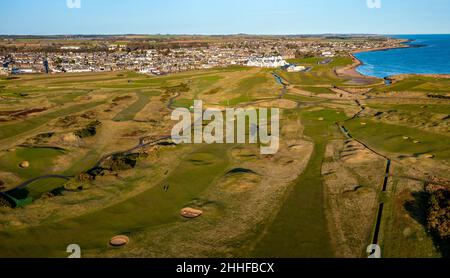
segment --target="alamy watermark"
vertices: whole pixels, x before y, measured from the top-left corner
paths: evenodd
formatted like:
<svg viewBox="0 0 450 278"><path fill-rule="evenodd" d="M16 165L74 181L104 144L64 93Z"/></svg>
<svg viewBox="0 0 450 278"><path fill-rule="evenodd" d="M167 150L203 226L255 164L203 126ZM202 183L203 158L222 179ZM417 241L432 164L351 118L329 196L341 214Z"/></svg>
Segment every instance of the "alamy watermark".
<svg viewBox="0 0 450 278"><path fill-rule="evenodd" d="M81 0L66 0L66 4L69 9L80 9L81 7Z"/></svg>
<svg viewBox="0 0 450 278"><path fill-rule="evenodd" d="M367 3L367 7L371 9L380 9L381 7L381 0L367 0L366 3Z"/></svg>
<svg viewBox="0 0 450 278"><path fill-rule="evenodd" d="M201 100L196 100L191 110L193 110L193 118L190 110L186 108L177 108L172 113L171 119L179 122L173 127L171 135L173 142L177 144L200 144L204 143L211 144L232 144L237 143L242 144L246 143L255 144L259 143L261 145L260 150L261 154L274 154L278 152L279 147L280 123L280 112L278 108L271 108L269 113L269 109L265 108L252 109L232 108L228 108L224 110L210 108L203 111L203 104ZM203 124L204 121L209 122L204 128Z"/></svg>

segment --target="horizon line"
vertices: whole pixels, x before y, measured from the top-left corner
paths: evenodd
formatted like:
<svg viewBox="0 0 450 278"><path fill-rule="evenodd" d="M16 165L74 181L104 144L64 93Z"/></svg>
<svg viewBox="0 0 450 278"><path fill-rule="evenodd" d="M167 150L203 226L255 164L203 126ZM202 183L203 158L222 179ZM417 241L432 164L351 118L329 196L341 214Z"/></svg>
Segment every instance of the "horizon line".
<svg viewBox="0 0 450 278"><path fill-rule="evenodd" d="M0 34L0 36L32 36L36 37L55 36L206 36L204 37L211 36L307 36L344 35L356 36L360 35L379 36L390 36L413 35L450 35L450 33L396 33L398 34L390 33L326 33L315 33L281 34L263 34L239 33L217 34L212 34L178 33L180 34L172 33L124 33L120 34L108 33L94 33L90 34L86 33L73 33L71 34Z"/></svg>

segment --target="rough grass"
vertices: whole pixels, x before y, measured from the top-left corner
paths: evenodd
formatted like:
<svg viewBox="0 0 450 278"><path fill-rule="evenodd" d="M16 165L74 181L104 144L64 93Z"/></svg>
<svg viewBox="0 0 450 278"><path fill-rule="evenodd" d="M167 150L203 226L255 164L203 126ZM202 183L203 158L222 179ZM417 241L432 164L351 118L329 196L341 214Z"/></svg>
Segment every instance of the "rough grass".
<svg viewBox="0 0 450 278"><path fill-rule="evenodd" d="M393 183L392 198L387 202L385 202L385 210L383 214L381 234L382 243L383 257L390 258L439 258L441 256L434 245L425 228L421 223L424 219L424 211L422 207L425 198L421 197L421 192L414 190L406 185L404 180L398 179L394 179ZM414 248L409 247L414 246Z"/></svg>
<svg viewBox="0 0 450 278"><path fill-rule="evenodd" d="M137 196L116 205L72 219L22 230L0 231L3 243L0 247L0 254L4 257L40 257L43 253L47 257L66 257L65 249L68 244L75 243L83 246L83 250L95 250L100 252L109 249L108 244L110 237L119 234L126 234L131 236L135 233L162 225L180 221L185 221L179 215L179 211L190 203L219 177L225 173L229 165L227 152L232 145L205 145L183 159L174 172L167 177L167 181L160 185L152 188ZM129 183L138 182L134 179L124 180L125 185ZM168 183L170 189L166 193L162 187ZM199 165L198 160L204 162Z"/></svg>
<svg viewBox="0 0 450 278"><path fill-rule="evenodd" d="M286 198L281 209L260 240L251 256L264 257L289 257L296 258L301 257L308 258L333 257L333 252L329 240L329 236L324 208L324 191L322 183L321 172L322 163L329 134L329 129L333 128L334 122L343 119L342 114L338 114L333 110L322 110L311 112L306 111L301 113L302 122L305 126L305 135L312 139L315 143L315 147L310 162L305 170L292 185L293 187ZM322 121L318 120L321 118L325 119Z"/></svg>
<svg viewBox="0 0 450 278"><path fill-rule="evenodd" d="M373 103L369 103L368 106L375 109L394 110L398 110L416 113L425 112L429 113L444 114L450 114L450 105L442 104L425 104L427 103L421 104L389 104Z"/></svg>
<svg viewBox="0 0 450 278"><path fill-rule="evenodd" d="M154 92L143 92L137 93L138 95L138 100L126 108L116 115L113 119L115 121L130 121L134 119L137 113L138 113L147 105L153 95L154 97L160 93L157 91Z"/></svg>
<svg viewBox="0 0 450 278"><path fill-rule="evenodd" d="M345 123L346 127L354 137L379 150L386 152L411 155L434 154L437 159L450 159L450 150L448 147L448 143L449 137L443 135L431 133L408 127L376 122L364 119L356 119ZM419 140L422 143L416 144L412 141ZM402 137L408 137L407 141ZM365 126L360 123L365 122Z"/></svg>
<svg viewBox="0 0 450 278"><path fill-rule="evenodd" d="M325 87L317 87L308 86L304 87L300 87L300 89L317 94L334 94L329 88Z"/></svg>
<svg viewBox="0 0 450 278"><path fill-rule="evenodd" d="M177 99L173 102L172 107L177 108L185 108L189 109L190 107L194 105L194 100L192 99L187 99L181 98L183 99Z"/></svg>
<svg viewBox="0 0 450 278"><path fill-rule="evenodd" d="M435 93L444 93L448 92L448 88L450 87L450 78L443 78L423 76L410 76L395 83L390 86L385 86L377 88L373 91L380 92L388 92L392 91L401 92L410 91L414 92Z"/></svg>
<svg viewBox="0 0 450 278"><path fill-rule="evenodd" d="M323 65L318 65L316 62L314 65L310 64L305 65L312 65L313 69L307 72L293 73L289 73L285 71L277 70L277 72L283 79L287 80L290 84L295 85L328 85L326 86L335 85L339 85L343 84L349 80L337 77L333 70L335 67L339 67L349 65L353 62L350 57L336 57L331 63ZM316 59L311 59L309 62L316 61L317 57Z"/></svg>
<svg viewBox="0 0 450 278"><path fill-rule="evenodd" d="M32 256L66 257L65 248L70 243L80 244L85 251L100 254L110 249L107 244L110 238L118 234L131 235L134 246L140 248L133 236L142 231L146 232L164 225L184 221L179 216L179 210L190 204L221 176L231 169L228 158L229 144L205 146L185 157L180 157L180 165L173 165L174 171L168 174L166 181L154 187L154 170L160 165L147 165L139 170L147 174L128 173L106 189L117 195L139 184L145 184L147 190L120 203L71 219L21 230L13 228L0 232L2 243L0 250L0 256ZM174 103L174 107L190 107L195 97L205 95L219 86L223 89L210 96L214 103L238 105L264 98L277 98L281 89L267 70L258 70L242 67L189 72L159 77L147 76L128 72L92 74L75 74L48 76L22 76L13 80L0 80L1 87L0 95L10 97L8 104L23 104L45 97L47 89L49 102L60 104L69 103L84 95L82 90L93 97L99 92L104 94L139 93L138 100L120 112L115 120L130 121L148 102L148 96L135 90L160 90L183 83L189 85L189 92L184 92ZM315 151L307 168L292 185L292 189L286 196L285 202L256 247L253 255L263 257L327 257L332 256L324 210L321 167L326 145L335 121L346 120L346 115L330 109L312 111L303 105L296 111L286 111L287 115L297 113L305 127L305 135L315 143ZM435 154L437 159L448 159L450 155L448 148L448 137L419 131L415 129L356 119L345 124L352 135L378 149L389 152L418 154L431 152ZM336 76L332 69L352 63L348 57L337 57L329 65L316 65L322 58L314 58L297 61L301 64L314 66L310 72L300 73L279 72L282 77L291 83L318 94L328 92L323 86L339 85L347 81ZM32 178L46 173L61 154L52 152L36 153L18 149L18 153L3 153L0 157L0 169L20 174L20 178ZM12 124L0 124L0 140L24 133L39 127L56 118L96 107L104 101L74 105L40 115ZM413 79L399 82L391 86L383 86L378 89L408 91L445 92L449 87L448 81L431 79L417 80ZM103 149L96 145L90 147L83 159L76 159L65 173L76 174L93 165L102 155ZM60 180L43 180L29 186L29 195L38 196L59 186ZM286 93L285 98L318 106L324 99ZM412 249L415 238L404 240L394 231L392 238L399 241L394 249ZM449 112L446 105L427 105L423 110L445 114ZM418 104L399 104L387 107L415 112ZM67 203L64 209L71 211L86 205L82 202ZM24 160L30 161L31 167L27 170L18 168L18 164ZM404 224L396 220L392 229L397 229ZM102 112L102 117L112 119L112 115ZM412 144L413 139L421 140L422 144ZM167 184L171 187L166 193L162 187ZM236 249L240 248L240 240L236 239ZM24 97L20 96L21 91L30 94ZM408 136L412 139L405 142L403 136ZM363 128L361 121L368 123ZM165 250L154 250L163 254Z"/></svg>
<svg viewBox="0 0 450 278"><path fill-rule="evenodd" d="M0 140L11 137L19 135L22 133L35 129L58 117L65 116L76 113L93 108L100 105L105 102L92 102L89 103L73 105L69 107L50 112L27 119L27 120L12 124L6 124L0 125Z"/></svg>
<svg viewBox="0 0 450 278"><path fill-rule="evenodd" d="M40 199L43 195L53 191L59 188L62 188L67 181L68 180L56 178L47 178L49 179L44 179L36 181L28 185L26 188L9 193L9 195L17 199L22 200L27 198L31 198L34 200Z"/></svg>

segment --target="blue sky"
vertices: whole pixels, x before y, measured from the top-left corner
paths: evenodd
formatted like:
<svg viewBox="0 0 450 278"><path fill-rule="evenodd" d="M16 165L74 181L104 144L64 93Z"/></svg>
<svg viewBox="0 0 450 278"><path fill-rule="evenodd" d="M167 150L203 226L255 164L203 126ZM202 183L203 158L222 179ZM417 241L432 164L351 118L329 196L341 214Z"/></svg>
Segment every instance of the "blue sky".
<svg viewBox="0 0 450 278"><path fill-rule="evenodd" d="M63 34L234 34L238 33L257 34L299 34L344 33L403 34L450 33L450 0L381 0L381 8L369 9L365 0L81 0L81 9L69 9L66 4L66 0L0 0L0 34L30 34L34 35Z"/></svg>

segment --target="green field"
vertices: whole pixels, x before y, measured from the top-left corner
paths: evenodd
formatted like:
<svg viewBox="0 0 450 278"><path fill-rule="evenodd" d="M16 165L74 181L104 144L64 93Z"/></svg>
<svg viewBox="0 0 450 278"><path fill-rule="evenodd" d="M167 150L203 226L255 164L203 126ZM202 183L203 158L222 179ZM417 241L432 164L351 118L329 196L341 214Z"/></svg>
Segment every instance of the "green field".
<svg viewBox="0 0 450 278"><path fill-rule="evenodd" d="M303 85L307 86L316 85L329 85L335 86L340 85L346 83L349 79L344 79L337 77L333 70L334 68L349 65L353 63L350 57L335 57L332 62L328 64L322 65L316 64L319 60L316 58L309 58L305 60L297 60L295 61L301 65L309 66L313 67L310 71L306 72L294 73L290 73L283 71L276 71L279 75L293 85Z"/></svg>
<svg viewBox="0 0 450 278"><path fill-rule="evenodd" d="M358 119L346 123L345 125L353 136L381 151L414 156L426 154L434 154L437 159L448 160L450 157L450 150L448 147L448 143L449 137L422 131L416 129L403 126L382 123ZM420 141L420 143L414 143L414 140ZM368 125L361 125L363 121ZM403 137L409 137L406 139Z"/></svg>
<svg viewBox="0 0 450 278"><path fill-rule="evenodd" d="M88 256L153 256L172 257L180 254L192 257L283 257L324 258L337 256L336 235L332 234L332 224L354 225L363 212L343 224L330 216L329 205L333 198L352 201L356 212L369 196L379 196L386 204L386 213L383 217L381 244L386 257L415 256L413 241L423 239L419 245L429 257L439 256L426 232L426 228L415 220L405 206L409 196L415 192L396 176L412 174L407 170L418 169L415 183L434 175L447 180L450 157L448 126L449 105L442 99L428 99L426 93L447 94L450 79L412 76L388 86L377 84L352 85L352 89L360 89L366 94L351 93L348 98L338 98L331 88L348 84L352 77L338 77L335 69L352 64L351 56L337 56L328 64L319 64L323 56L291 61L313 68L308 72L289 73L280 69L275 70L239 67L192 71L162 76L150 76L129 72L113 72L82 74L25 75L12 79L0 78L0 180L11 189L23 182L48 174L79 176L87 186L75 191L63 191L54 194L46 194L65 185L65 179L52 178L35 181L13 195L20 200L31 196L35 202L20 209L0 208L0 257L66 257L65 247L70 244L79 244ZM179 107L189 108L197 98L206 106L222 107L279 107L281 111L281 138L280 152L270 156L260 155L258 145L243 144L177 145L156 140L170 133L174 123L170 119L173 109ZM335 123L343 124L352 136L383 155L401 160L394 168L394 187L391 192L381 194L378 190L384 174L378 174L380 166L385 160L344 137ZM129 245L119 250L108 246L110 238L120 234L128 235L131 240ZM188 206L205 210L204 214L195 220L180 217L180 210ZM83 139L76 134L98 120L102 125ZM296 146L309 151L311 158L303 163L294 151ZM359 235L341 233L347 237L343 245L359 245ZM334 184L343 191L327 195L329 178L336 174ZM21 111L34 108L47 110L29 115L16 116L10 111ZM54 134L49 140L37 143L32 140L45 132ZM264 181L277 176L283 177L269 187L261 188ZM282 87L271 73L279 74L289 85ZM323 174L329 164L342 168ZM24 169L18 167L22 161L28 161L31 167ZM85 172L93 173L101 168L102 172L90 179ZM361 257L365 250L358 250L348 256ZM347 171L345 178L337 178L339 169ZM357 115L361 109L356 100L368 108ZM410 227L413 232L407 234L402 227ZM394 95L391 91L402 93L401 98ZM240 173L230 178L233 169ZM335 207L341 213L347 208ZM365 235L366 231L353 231Z"/></svg>
<svg viewBox="0 0 450 278"><path fill-rule="evenodd" d="M314 151L307 167L305 170L292 185L292 189L286 197L282 207L269 227L263 234L252 255L263 258L269 257L310 258L327 258L332 257L334 252L331 247L327 225L324 210L324 192L321 175L321 170L326 144L335 127L334 122L344 119L342 114L337 114L337 111L331 110L321 110L312 112L302 112L300 115L303 124L305 124L305 135L314 142ZM322 121L318 120L323 117Z"/></svg>
<svg viewBox="0 0 450 278"><path fill-rule="evenodd" d="M448 78L444 78L421 76L412 76L406 78L387 87L381 87L374 90L377 92L390 92L388 91L404 92L408 91L430 93L444 93L448 92L448 88L450 87L450 81Z"/></svg>
<svg viewBox="0 0 450 278"><path fill-rule="evenodd" d="M449 105L441 104L385 104L369 103L368 105L369 107L374 109L393 110L397 110L415 113L422 112L424 112L436 114L450 114L450 107Z"/></svg>
<svg viewBox="0 0 450 278"><path fill-rule="evenodd" d="M312 86L300 87L299 86L297 87L303 90L307 90L305 91L311 92L315 94L330 94L334 93L329 89L331 88L323 87L310 87Z"/></svg>
<svg viewBox="0 0 450 278"><path fill-rule="evenodd" d="M17 174L24 179L30 179L39 176L49 174L53 174L52 167L54 160L65 153L64 151L56 149L48 148L19 148L14 151L3 153L0 157L0 168L4 171L9 171ZM19 164L24 161L28 161L30 163L30 167L27 169L23 169L19 167Z"/></svg>
<svg viewBox="0 0 450 278"><path fill-rule="evenodd" d="M179 214L179 210L191 202L208 187L215 178L225 173L228 166L227 153L231 145L210 145L201 147L184 158L177 167L173 174L168 176L165 183L170 184L170 189L167 193L162 188L163 184L156 186L133 198L113 206L76 218L51 224L45 224L38 227L24 230L15 230L8 232L0 231L4 243L0 249L0 255L8 257L40 257L43 253L48 257L66 257L65 246L75 242L83 246L84 250L103 250L112 249L106 245L110 238L117 234L126 234L131 236L160 225L183 221ZM131 179L126 183L134 183L136 179Z"/></svg>
<svg viewBox="0 0 450 278"><path fill-rule="evenodd" d="M79 104L71 106L58 110L40 115L28 120L13 124L4 124L0 125L0 140L3 139L19 135L37 128L47 123L54 118L63 116L79 112L90 109L103 104L103 102L95 102L93 103Z"/></svg>
<svg viewBox="0 0 450 278"><path fill-rule="evenodd" d="M159 94L159 92L155 91L157 92L142 92L138 93L138 100L123 110L112 119L115 121L129 121L133 120L137 113L143 109L148 103L149 102L151 97Z"/></svg>

